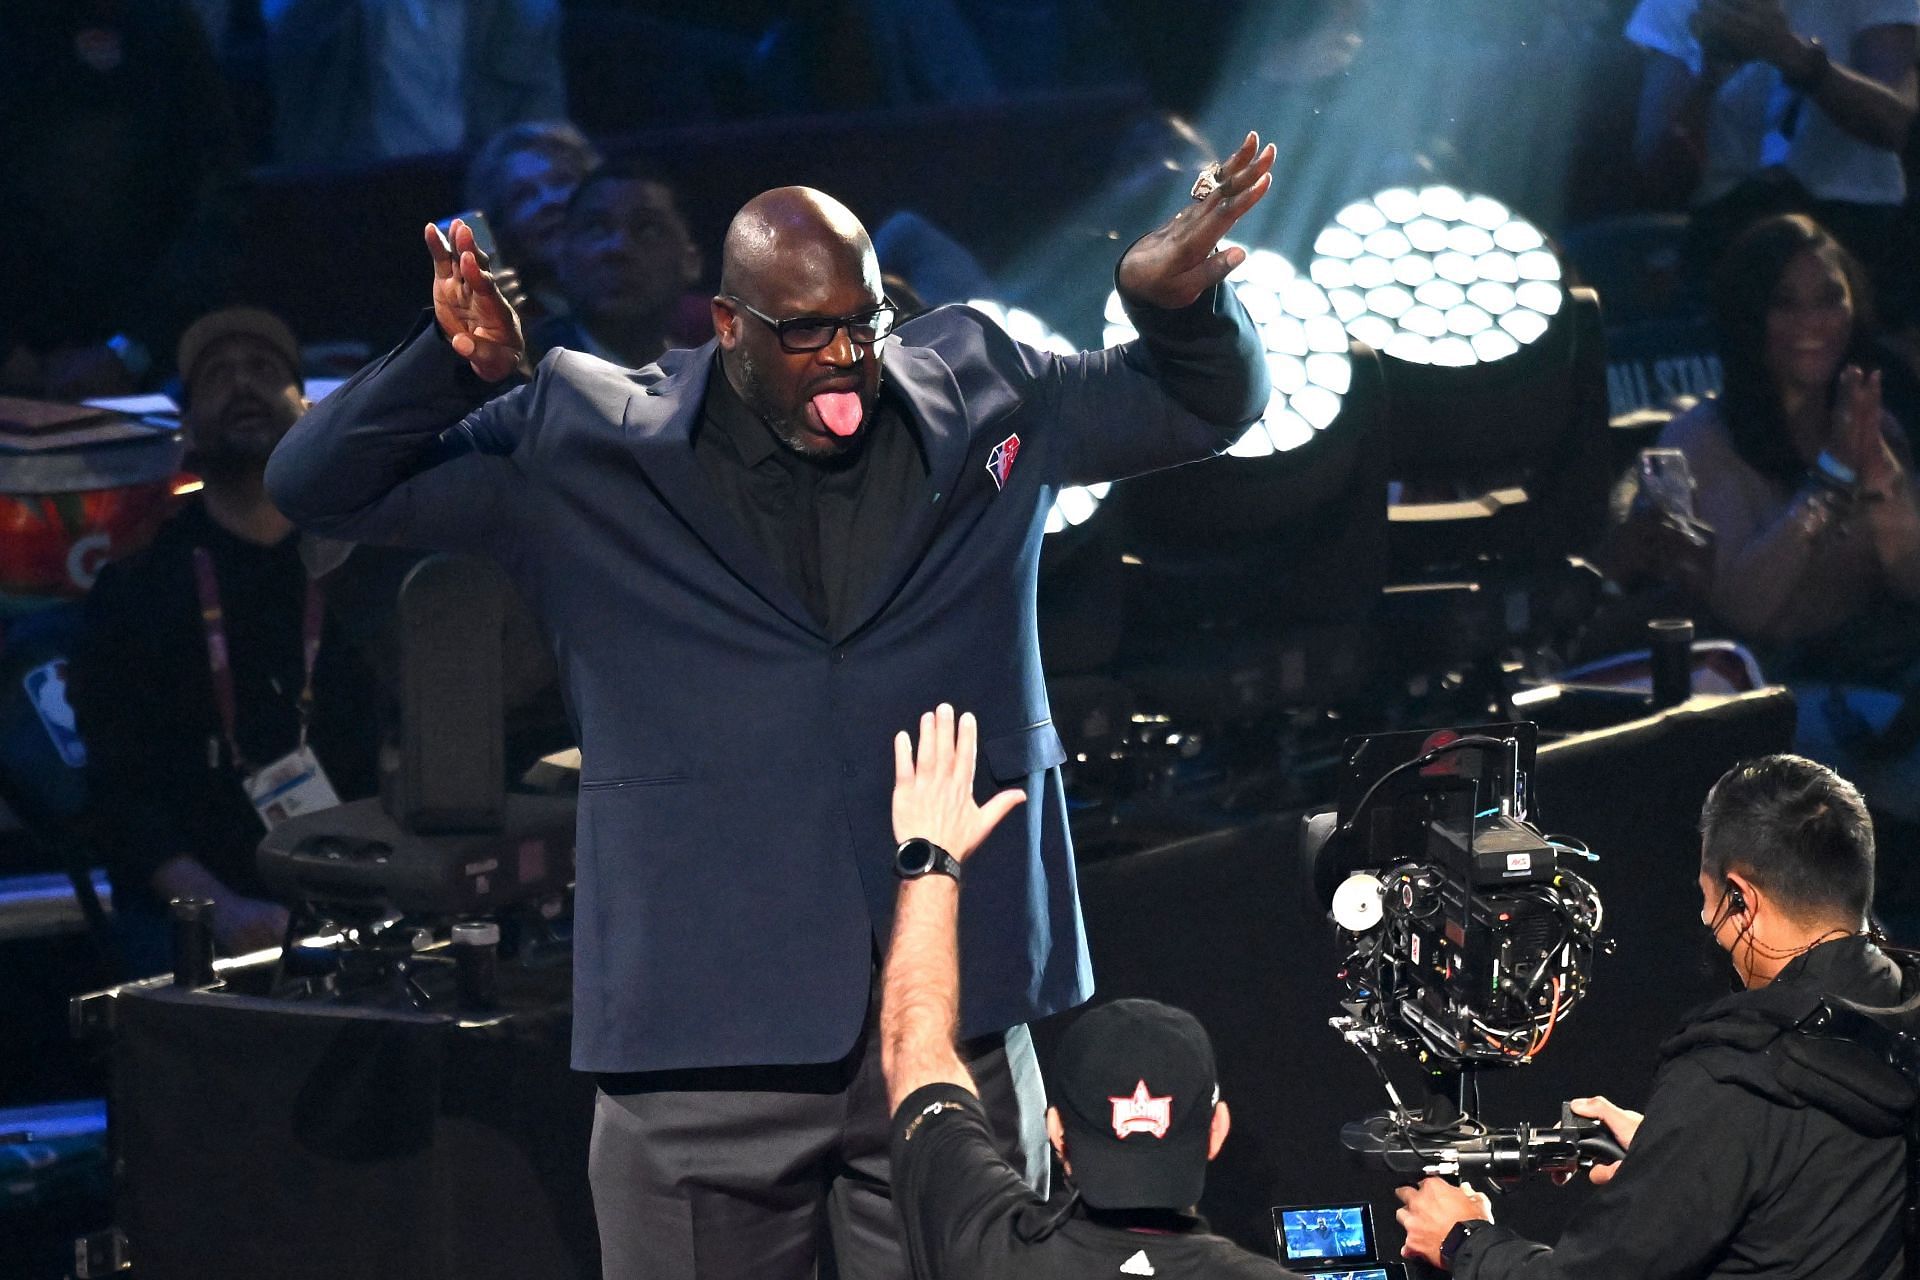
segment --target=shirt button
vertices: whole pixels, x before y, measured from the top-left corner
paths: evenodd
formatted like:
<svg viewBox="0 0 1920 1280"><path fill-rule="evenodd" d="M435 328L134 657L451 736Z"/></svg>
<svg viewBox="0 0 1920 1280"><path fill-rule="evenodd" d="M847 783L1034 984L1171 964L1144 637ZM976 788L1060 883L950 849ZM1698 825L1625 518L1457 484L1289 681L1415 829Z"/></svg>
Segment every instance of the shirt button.
<svg viewBox="0 0 1920 1280"><path fill-rule="evenodd" d="M847 657L847 651L844 649L838 649L832 655L832 662L837 665L843 663Z"/></svg>

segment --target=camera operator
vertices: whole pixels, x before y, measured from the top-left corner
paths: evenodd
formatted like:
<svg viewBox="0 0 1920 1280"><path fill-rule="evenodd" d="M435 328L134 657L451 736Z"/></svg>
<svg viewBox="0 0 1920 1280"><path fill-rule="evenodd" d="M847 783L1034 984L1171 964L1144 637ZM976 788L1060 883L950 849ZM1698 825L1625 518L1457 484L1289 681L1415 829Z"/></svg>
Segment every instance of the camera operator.
<svg viewBox="0 0 1920 1280"><path fill-rule="evenodd" d="M1742 991L1700 1009L1666 1044L1645 1118L1598 1099L1580 1099L1575 1111L1603 1121L1630 1155L1591 1173L1601 1188L1551 1249L1492 1224L1486 1200L1435 1177L1399 1192L1407 1255L1483 1280L1504 1277L1819 1277L1888 1280L1903 1274L1902 1206L1906 1195L1906 1128L1917 1087L1864 1045L1804 1033L1799 1027L1829 995L1877 1009L1879 1022L1920 1031L1913 1009L1890 1009L1920 995L1920 973L1902 970L1868 934L1875 856L1872 826L1859 790L1823 765L1796 756L1774 755L1740 764L1716 782L1702 810L1701 918L1731 962Z"/></svg>
<svg viewBox="0 0 1920 1280"><path fill-rule="evenodd" d="M1047 1133L1075 1190L1060 1204L1038 1199L1002 1151L1013 1136L991 1133L976 1083L956 1048L959 898L963 864L1000 819L1026 798L1020 790L1003 791L977 806L973 789L977 733L974 718L944 705L920 719L917 760L907 734L897 735L892 813L901 886L883 985L879 1032L892 1121L893 1196L916 1277L958 1280L980 1277L1288 1277L1285 1269L1207 1232L1195 1211L1206 1169L1228 1136L1229 1111L1219 1099L1212 1047L1191 1014L1148 1000L1119 1000L1094 1009L1076 1020L1060 1044L1052 1077L1062 1105L1046 1110Z"/></svg>

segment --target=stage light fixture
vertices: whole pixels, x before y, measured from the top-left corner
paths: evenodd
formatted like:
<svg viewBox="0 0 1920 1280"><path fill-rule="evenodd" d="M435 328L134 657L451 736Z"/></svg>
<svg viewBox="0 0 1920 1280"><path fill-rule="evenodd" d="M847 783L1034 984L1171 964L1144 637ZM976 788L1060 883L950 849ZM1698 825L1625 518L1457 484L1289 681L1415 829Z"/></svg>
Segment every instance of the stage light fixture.
<svg viewBox="0 0 1920 1280"><path fill-rule="evenodd" d="M1324 290L1349 335L1394 358L1412 363L1455 367L1494 362L1510 356L1541 338L1566 302L1560 263L1541 232L1498 200L1444 186L1392 188L1343 208L1317 238L1309 272L1312 282Z"/></svg>
<svg viewBox="0 0 1920 1280"><path fill-rule="evenodd" d="M1346 332L1327 293L1313 281L1301 276L1283 256L1266 249L1252 249L1228 279L1260 332L1273 388L1265 413L1226 451L1231 457L1258 458L1302 447L1338 418L1353 379L1351 348ZM1133 340L1138 334L1128 319L1116 290L1110 293L1105 310L1104 345L1111 346Z"/></svg>
<svg viewBox="0 0 1920 1280"><path fill-rule="evenodd" d="M1018 342L1055 355L1070 356L1078 353L1078 348L1030 311L988 299L972 299L965 304L984 313ZM1061 488L1047 517L1045 532L1050 535L1083 524L1093 516L1110 491L1111 484L1102 483L1089 486L1072 485Z"/></svg>

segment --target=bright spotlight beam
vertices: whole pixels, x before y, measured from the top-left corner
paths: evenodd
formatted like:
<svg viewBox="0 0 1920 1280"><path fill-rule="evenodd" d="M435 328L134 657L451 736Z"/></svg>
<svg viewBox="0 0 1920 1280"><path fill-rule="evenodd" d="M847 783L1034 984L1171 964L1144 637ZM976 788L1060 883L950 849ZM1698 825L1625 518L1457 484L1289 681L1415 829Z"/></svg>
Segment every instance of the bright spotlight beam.
<svg viewBox="0 0 1920 1280"><path fill-rule="evenodd" d="M1337 418L1352 382L1351 348L1343 321L1322 281L1301 276L1284 257L1267 249L1253 249L1227 279L1260 332L1273 390L1263 415L1226 451L1231 457L1258 458L1304 446ZM1365 238L1384 234L1385 220L1376 209L1324 234L1340 236L1339 244L1359 256L1367 253ZM1133 340L1138 334L1125 314L1117 290L1108 295L1103 340L1108 347ZM1344 283L1352 283L1352 265L1344 262Z"/></svg>
<svg viewBox="0 0 1920 1280"><path fill-rule="evenodd" d="M1055 355L1070 356L1079 353L1074 345L1031 312L987 299L972 299L965 304L985 314L1018 342ZM1083 524L1093 516L1112 488L1108 482L1087 486L1066 486L1059 490L1047 517L1045 532L1050 535Z"/></svg>
<svg viewBox="0 0 1920 1280"><path fill-rule="evenodd" d="M1309 276L1328 293L1332 309L1351 336L1395 358L1421 364L1464 366L1506 359L1543 336L1566 299L1560 262L1538 229L1497 200L1443 185L1418 189L1392 188L1343 208L1317 238Z"/></svg>

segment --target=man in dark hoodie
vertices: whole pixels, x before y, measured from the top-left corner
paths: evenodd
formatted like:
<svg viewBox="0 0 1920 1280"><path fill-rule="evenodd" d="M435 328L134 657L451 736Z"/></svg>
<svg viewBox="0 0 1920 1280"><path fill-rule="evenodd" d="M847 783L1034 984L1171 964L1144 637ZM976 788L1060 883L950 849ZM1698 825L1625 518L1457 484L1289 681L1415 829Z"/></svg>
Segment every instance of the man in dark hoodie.
<svg viewBox="0 0 1920 1280"><path fill-rule="evenodd" d="M1920 1032L1920 972L1901 969L1868 935L1875 858L1872 826L1858 789L1827 768L1798 756L1775 755L1737 765L1710 792L1703 811L1702 920L1730 959L1742 990L1699 1011L1661 1049L1663 1059L1644 1118L1599 1099L1583 1099L1576 1109L1605 1121L1629 1156L1592 1174L1603 1186L1551 1249L1492 1224L1486 1201L1436 1177L1399 1191L1407 1255L1479 1280L1593 1277L1821 1277L1825 1280L1892 1280L1902 1274L1908 1122L1920 1094L1911 1080L1862 1043L1819 1033L1813 1024L1824 1000L1867 1006L1880 1026Z"/></svg>

